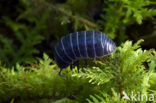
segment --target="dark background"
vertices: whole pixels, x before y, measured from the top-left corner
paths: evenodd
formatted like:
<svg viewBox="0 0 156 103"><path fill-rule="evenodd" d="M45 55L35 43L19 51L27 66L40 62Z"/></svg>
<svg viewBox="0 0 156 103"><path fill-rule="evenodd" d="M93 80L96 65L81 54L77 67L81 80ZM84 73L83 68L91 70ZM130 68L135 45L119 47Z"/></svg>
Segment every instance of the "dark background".
<svg viewBox="0 0 156 103"><path fill-rule="evenodd" d="M73 32L85 30L99 30L105 33L115 41L118 46L127 40L131 40L135 42L140 39L144 39L145 40L142 45L143 49L147 49L156 48L156 18L155 20L156 13L155 6L152 0L140 0L124 2L119 0L110 1L108 0L91 0L38 0L0 0L0 59L3 65L9 66L14 66L17 62L21 64L28 64L36 62L36 57L41 57L44 52L48 54L53 59L53 53L54 47L61 37L70 33Z"/></svg>

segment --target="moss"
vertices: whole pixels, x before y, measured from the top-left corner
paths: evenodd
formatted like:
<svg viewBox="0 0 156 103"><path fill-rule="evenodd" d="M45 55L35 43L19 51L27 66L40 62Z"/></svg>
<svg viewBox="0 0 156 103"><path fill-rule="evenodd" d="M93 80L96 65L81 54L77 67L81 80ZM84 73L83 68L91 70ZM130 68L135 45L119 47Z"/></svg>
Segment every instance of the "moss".
<svg viewBox="0 0 156 103"><path fill-rule="evenodd" d="M1 102L10 102L8 101L16 102L25 101L36 102L40 101L46 103L54 101L57 103L82 103L94 101L94 103L100 103L100 101L107 102L123 102L120 97L124 91L129 94L133 91L138 91L142 93L152 93L156 92L154 71L156 64L154 59L155 57L155 50L142 50L139 45L142 39L133 45L131 41L126 42L117 48L116 52L111 55L111 58L106 58L110 65L108 65L102 60L97 60L97 64L92 67L89 67L89 69L79 73L77 73L76 68L72 71L67 68L65 72L68 78L59 77L58 73L59 69L53 60L49 58L46 54L43 55L43 59L39 59L37 64L33 64L30 66L24 66L17 64L16 67L16 72L14 68L10 69L6 69L4 66L0 66L0 98ZM146 69L144 62L148 63L149 66Z"/></svg>

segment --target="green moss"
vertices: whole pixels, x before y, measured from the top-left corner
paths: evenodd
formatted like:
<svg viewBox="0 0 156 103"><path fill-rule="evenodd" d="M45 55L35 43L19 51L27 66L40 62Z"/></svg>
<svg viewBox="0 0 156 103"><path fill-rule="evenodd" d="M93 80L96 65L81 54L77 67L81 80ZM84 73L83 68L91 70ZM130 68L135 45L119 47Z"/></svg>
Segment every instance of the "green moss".
<svg viewBox="0 0 156 103"><path fill-rule="evenodd" d="M17 102L28 101L34 103L39 101L44 103L48 102L65 103L63 102L70 103L82 103L94 101L94 103L101 103L100 101L104 101L102 103L115 102L124 102L120 100L121 91L124 91L129 94L133 91L138 91L142 93L155 93L156 88L155 84L155 80L154 71L156 64L154 60L155 56L155 50L142 50L139 45L142 39L133 45L131 41L126 42L121 46L117 48L116 52L111 55L111 58L107 58L107 60L111 65L107 65L103 60L98 60L96 65L90 68L84 72L77 73L76 68L72 71L67 68L65 72L68 78L59 77L58 73L59 69L53 60L52 60L45 54L43 55L43 59L39 59L37 64L33 64L27 67L17 64L16 67L16 72L13 67L12 69L7 69L1 65L0 68L0 102L10 102L8 101ZM148 63L150 67L145 67L144 62Z"/></svg>

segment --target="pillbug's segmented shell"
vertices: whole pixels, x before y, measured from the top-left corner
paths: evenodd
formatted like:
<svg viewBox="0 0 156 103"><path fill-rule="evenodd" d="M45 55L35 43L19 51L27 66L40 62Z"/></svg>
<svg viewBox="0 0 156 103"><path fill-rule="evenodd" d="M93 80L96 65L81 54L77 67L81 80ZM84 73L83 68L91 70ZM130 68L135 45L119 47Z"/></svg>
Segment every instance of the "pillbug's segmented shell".
<svg viewBox="0 0 156 103"><path fill-rule="evenodd" d="M106 35L103 33L99 31L81 31L79 32L71 33L68 35L64 37L62 37L60 41L56 44L55 48L54 57L55 55L55 60L57 64L60 68L65 68L69 66L73 61L75 61L80 58L93 58L100 57L111 54L113 52L116 50L116 46L114 42Z"/></svg>

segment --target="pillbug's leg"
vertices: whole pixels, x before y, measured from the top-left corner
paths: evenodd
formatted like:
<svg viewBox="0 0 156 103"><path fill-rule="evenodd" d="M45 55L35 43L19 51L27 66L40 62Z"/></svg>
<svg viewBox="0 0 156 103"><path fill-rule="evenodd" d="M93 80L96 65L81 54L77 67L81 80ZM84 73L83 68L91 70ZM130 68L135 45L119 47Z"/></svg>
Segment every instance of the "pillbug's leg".
<svg viewBox="0 0 156 103"><path fill-rule="evenodd" d="M77 66L78 72L79 74L79 61L77 61Z"/></svg>
<svg viewBox="0 0 156 103"><path fill-rule="evenodd" d="M94 59L94 63L97 64L96 59L95 57Z"/></svg>
<svg viewBox="0 0 156 103"><path fill-rule="evenodd" d="M60 68L59 75L60 77L64 77L67 78L67 76L65 76L61 75L62 70L64 69Z"/></svg>
<svg viewBox="0 0 156 103"><path fill-rule="evenodd" d="M109 65L109 63L106 59L105 61L105 58L102 59L106 62L105 63Z"/></svg>
<svg viewBox="0 0 156 103"><path fill-rule="evenodd" d="M74 69L72 68L72 64L70 64L70 70Z"/></svg>
<svg viewBox="0 0 156 103"><path fill-rule="evenodd" d="M109 54L108 57L112 59L112 58Z"/></svg>
<svg viewBox="0 0 156 103"><path fill-rule="evenodd" d="M83 64L81 68L83 69L81 69L83 72L84 67Z"/></svg>
<svg viewBox="0 0 156 103"><path fill-rule="evenodd" d="M86 59L84 60L85 62L86 67L88 70L88 63Z"/></svg>

